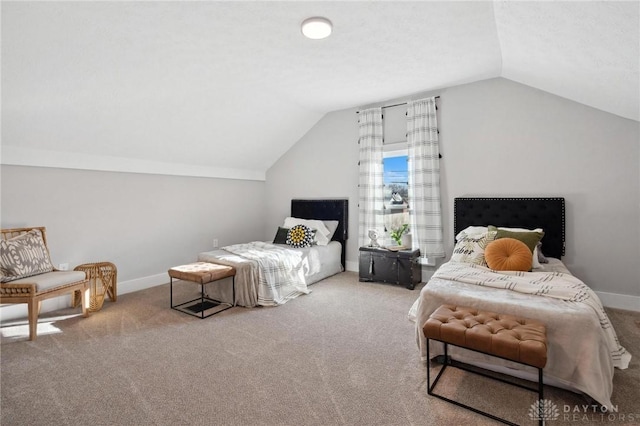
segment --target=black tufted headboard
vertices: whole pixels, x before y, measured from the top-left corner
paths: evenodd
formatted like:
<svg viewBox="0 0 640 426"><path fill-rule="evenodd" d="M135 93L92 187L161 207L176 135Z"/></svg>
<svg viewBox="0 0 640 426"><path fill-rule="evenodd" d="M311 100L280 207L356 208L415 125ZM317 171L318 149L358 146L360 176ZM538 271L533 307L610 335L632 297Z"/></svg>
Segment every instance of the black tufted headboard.
<svg viewBox="0 0 640 426"><path fill-rule="evenodd" d="M482 198L471 197L467 198L454 198L454 235L469 226L486 226L490 225L507 227L528 228L526 229L543 228L545 235L542 240L542 252L547 256L558 258L565 254L565 198Z"/></svg>
<svg viewBox="0 0 640 426"><path fill-rule="evenodd" d="M336 220L340 222L331 240L339 241L342 245L341 262L346 271L346 241L348 238L348 199L292 199L291 204L291 215L298 218L324 220Z"/></svg>

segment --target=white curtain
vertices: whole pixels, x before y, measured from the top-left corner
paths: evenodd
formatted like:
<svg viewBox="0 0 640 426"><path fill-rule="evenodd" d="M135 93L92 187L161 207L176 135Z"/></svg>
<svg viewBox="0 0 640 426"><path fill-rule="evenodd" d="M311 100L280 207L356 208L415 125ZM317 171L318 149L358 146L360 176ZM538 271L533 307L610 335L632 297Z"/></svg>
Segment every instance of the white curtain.
<svg viewBox="0 0 640 426"><path fill-rule="evenodd" d="M422 257L435 258L445 257L441 211L439 157L439 147L435 98L430 98L409 102L407 112L408 178L409 184L408 188L411 222L410 226L412 237L413 248L419 248Z"/></svg>
<svg viewBox="0 0 640 426"><path fill-rule="evenodd" d="M382 116L381 108L372 108L359 112L359 198L358 202L359 218L359 246L364 246L370 244L368 234L370 230L377 230L381 238L384 232L383 211L383 139Z"/></svg>

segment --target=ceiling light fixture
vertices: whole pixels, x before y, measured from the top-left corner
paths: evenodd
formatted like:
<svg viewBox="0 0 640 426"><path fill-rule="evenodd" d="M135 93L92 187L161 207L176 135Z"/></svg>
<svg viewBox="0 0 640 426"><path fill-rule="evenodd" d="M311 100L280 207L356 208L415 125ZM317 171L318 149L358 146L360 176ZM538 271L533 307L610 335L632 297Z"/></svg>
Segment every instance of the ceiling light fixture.
<svg viewBox="0 0 640 426"><path fill-rule="evenodd" d="M307 19L303 21L301 26L302 32L307 38L314 39L323 39L327 37L331 34L332 30L332 23L327 18L319 17L313 17Z"/></svg>

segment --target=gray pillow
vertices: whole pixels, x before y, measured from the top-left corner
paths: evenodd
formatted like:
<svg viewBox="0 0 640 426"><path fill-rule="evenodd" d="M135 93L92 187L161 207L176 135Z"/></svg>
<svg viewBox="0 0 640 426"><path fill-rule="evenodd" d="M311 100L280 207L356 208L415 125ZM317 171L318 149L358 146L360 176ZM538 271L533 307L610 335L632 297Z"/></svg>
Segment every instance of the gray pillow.
<svg viewBox="0 0 640 426"><path fill-rule="evenodd" d="M339 221L335 220L324 220L323 222L329 231L329 234L327 235L327 239L328 238L330 242L339 224Z"/></svg>
<svg viewBox="0 0 640 426"><path fill-rule="evenodd" d="M0 240L0 272L2 282L7 282L43 273L50 272L54 269L50 259L49 253L39 230L34 229L26 233L8 240Z"/></svg>
<svg viewBox="0 0 640 426"><path fill-rule="evenodd" d="M289 229L290 228L279 227L273 241L273 244L287 244L287 237Z"/></svg>
<svg viewBox="0 0 640 426"><path fill-rule="evenodd" d="M542 264L543 263L549 263L549 261L544 255L541 249L542 243L540 242L536 245L538 257L538 262Z"/></svg>

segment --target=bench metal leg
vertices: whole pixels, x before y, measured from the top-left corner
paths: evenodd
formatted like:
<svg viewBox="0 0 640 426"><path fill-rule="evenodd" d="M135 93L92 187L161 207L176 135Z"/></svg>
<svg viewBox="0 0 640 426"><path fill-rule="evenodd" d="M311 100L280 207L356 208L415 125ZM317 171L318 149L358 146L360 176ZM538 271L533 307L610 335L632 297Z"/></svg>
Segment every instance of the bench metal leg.
<svg viewBox="0 0 640 426"><path fill-rule="evenodd" d="M444 360L442 366L437 375L432 385L431 382L431 360L429 348L429 344L430 340L439 341L434 339L426 339L427 369L427 391L429 395L434 396L440 399L490 418L505 424L513 426L518 426L517 424L470 406L435 393L434 389L448 365L449 366L460 369L518 387L538 393L538 417L540 426L544 426L543 399L543 369L536 367L538 371L538 387L536 389L486 374L479 371L472 370L461 365L454 365L448 355L448 342L440 342L444 344ZM465 349L473 350L468 348Z"/></svg>
<svg viewBox="0 0 640 426"><path fill-rule="evenodd" d="M539 426L544 426L544 420L543 405L544 401L543 390L543 369L538 367L538 410Z"/></svg>
<svg viewBox="0 0 640 426"><path fill-rule="evenodd" d="M173 277L170 277L170 308L203 319L219 313L236 306L235 283L235 276L232 276L233 296L232 303L223 302L206 296L205 297L204 284L200 283L201 289L199 297L177 305L174 305L173 298ZM205 311L217 305L228 305L224 308L216 311L205 316ZM194 306L200 306L199 314L189 308ZM206 302L210 302L211 306L207 307ZM197 305L192 302L199 302ZM185 305L194 304L186 307Z"/></svg>

